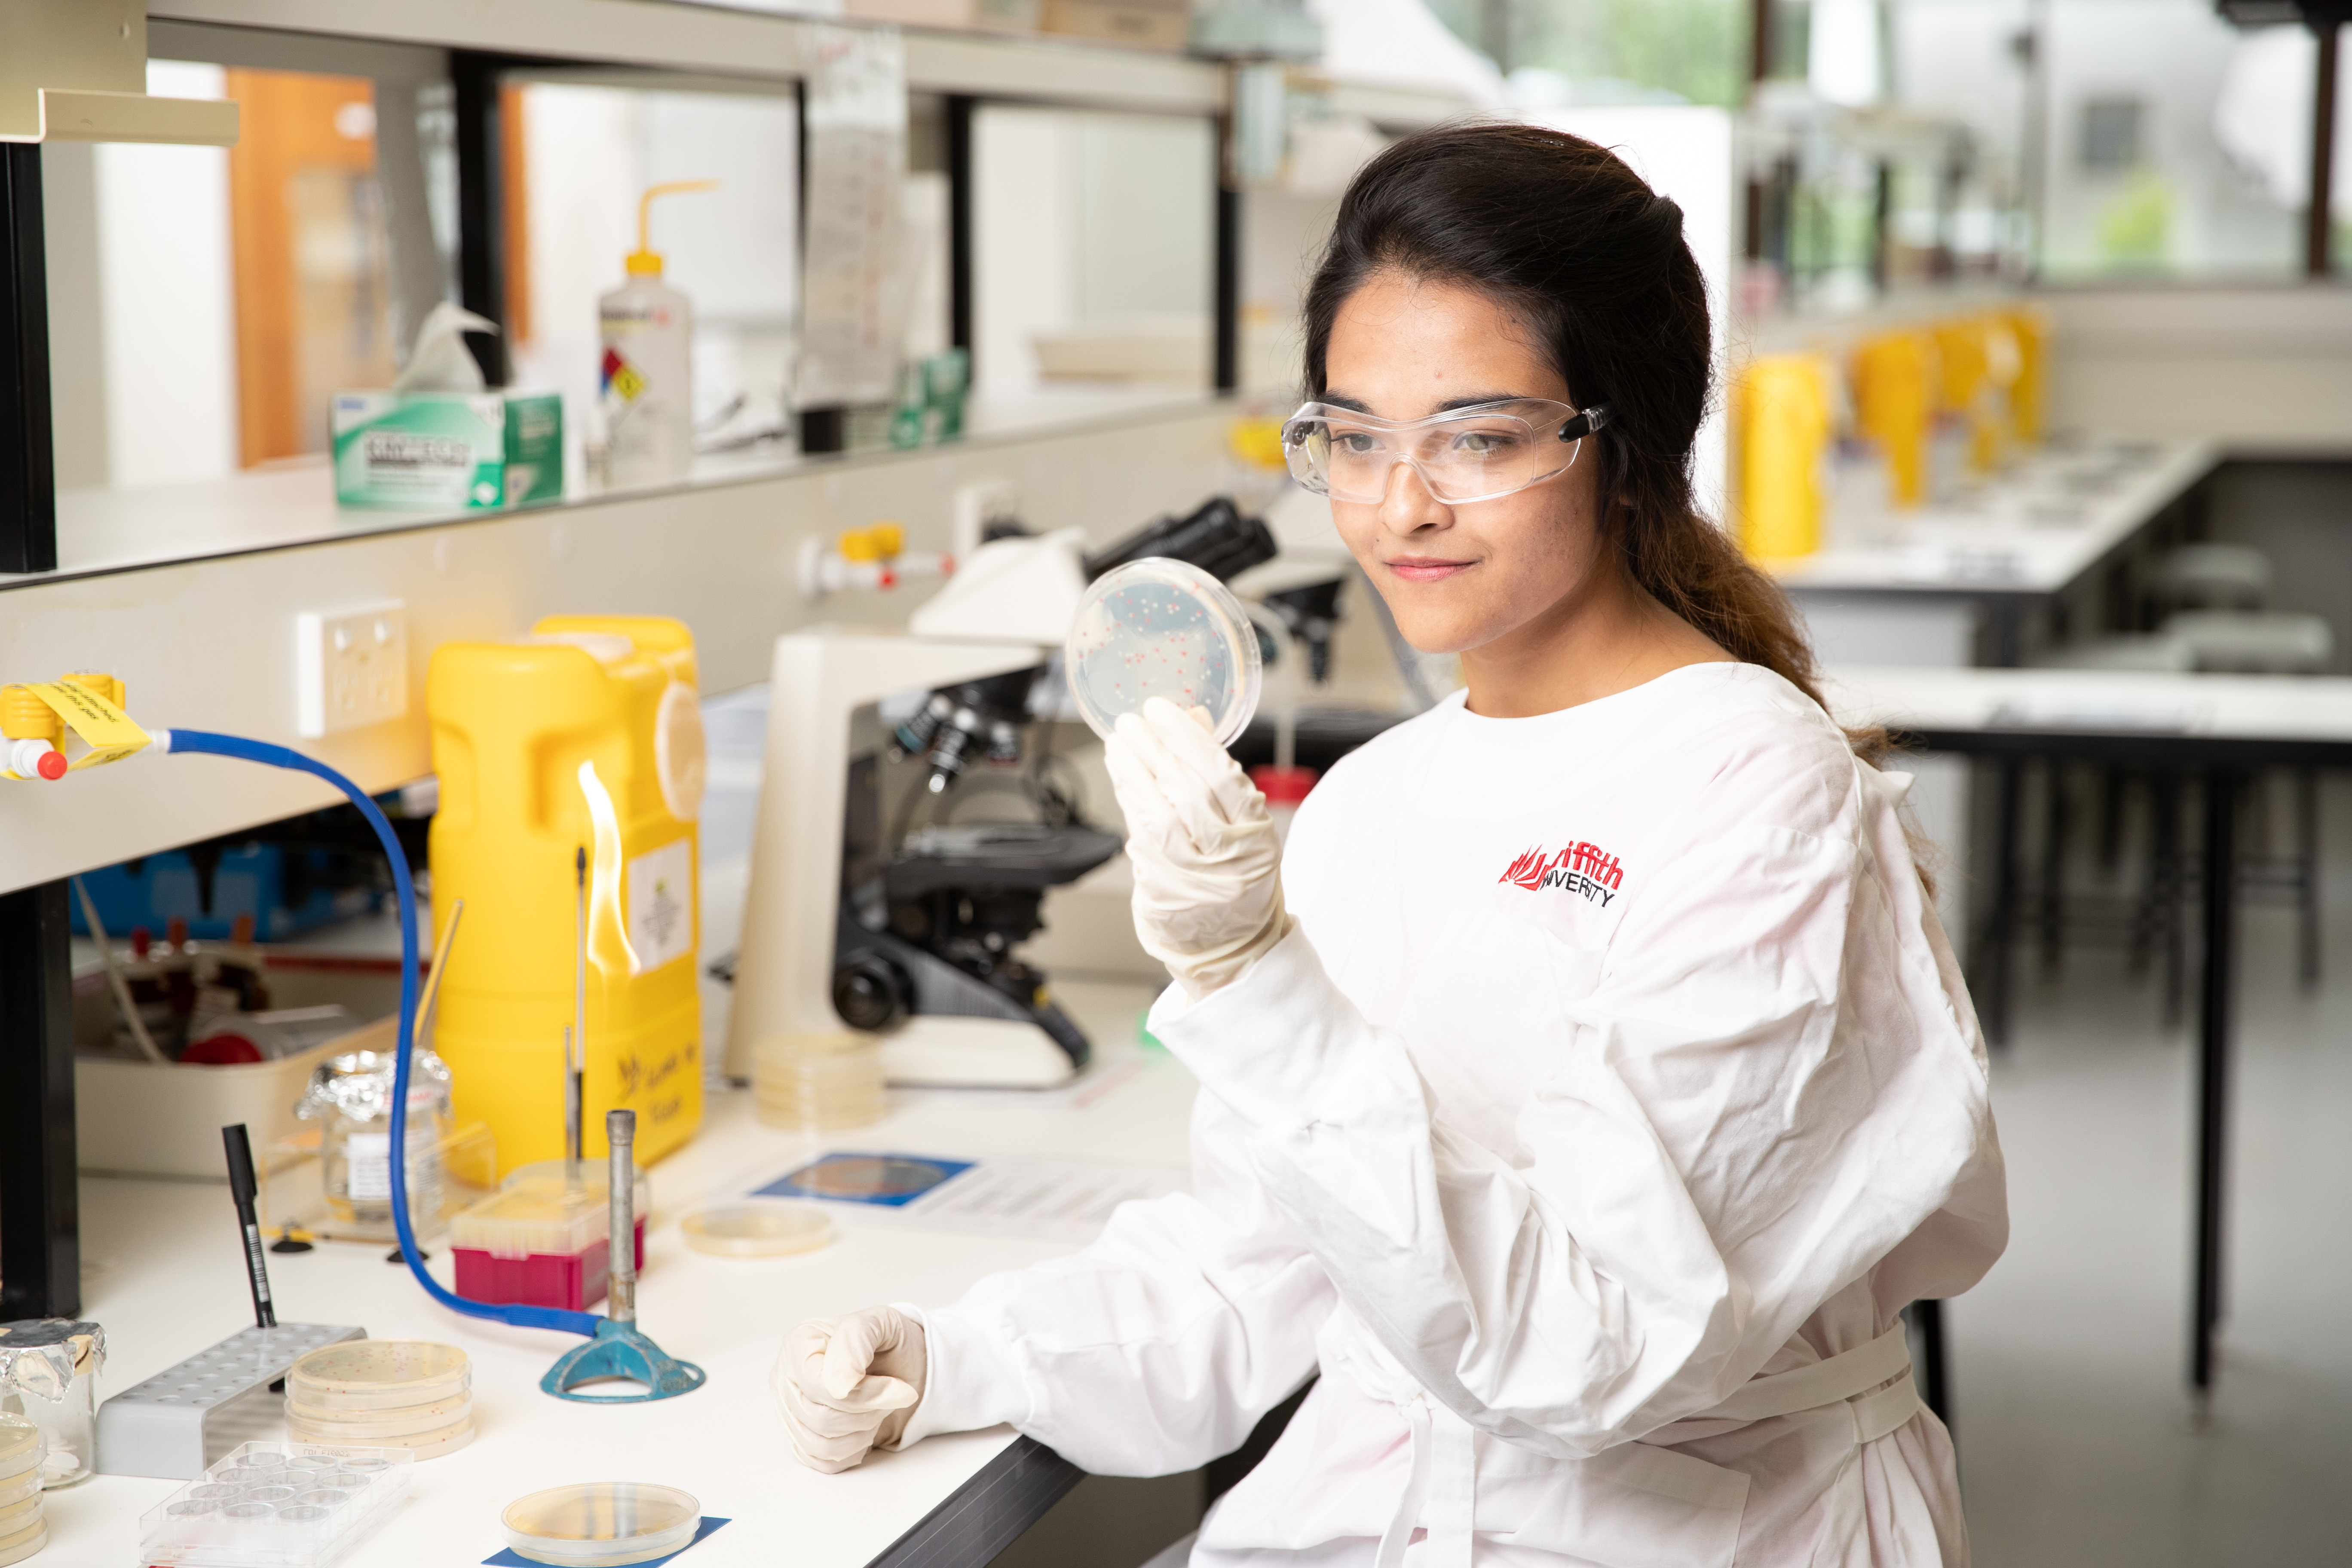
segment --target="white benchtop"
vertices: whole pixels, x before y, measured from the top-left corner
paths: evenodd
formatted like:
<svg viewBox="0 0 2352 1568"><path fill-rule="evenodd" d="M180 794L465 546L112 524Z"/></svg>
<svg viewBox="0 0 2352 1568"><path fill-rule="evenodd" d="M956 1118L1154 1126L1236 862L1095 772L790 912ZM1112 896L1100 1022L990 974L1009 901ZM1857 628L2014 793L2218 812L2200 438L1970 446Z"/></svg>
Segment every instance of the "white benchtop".
<svg viewBox="0 0 2352 1568"><path fill-rule="evenodd" d="M423 1338L459 1345L472 1357L477 1437L465 1450L418 1464L409 1500L346 1560L351 1568L477 1563L505 1547L499 1511L525 1493L578 1479L638 1479L683 1488L730 1523L691 1549L690 1568L776 1563L788 1542L793 1568L860 1568L1014 1440L1009 1428L937 1438L839 1477L820 1477L793 1462L767 1383L781 1334L794 1322L877 1301L949 1302L982 1275L1067 1252L1060 1244L911 1228L897 1219L835 1205L836 1241L804 1258L742 1261L697 1254L683 1246L675 1221L690 1205L829 1148L976 1156L1016 1154L1183 1167L1193 1080L1171 1058L1131 1046L1148 987L1057 980L1057 994L1097 1043L1104 1065L1073 1089L1045 1093L898 1091L885 1121L817 1142L757 1125L747 1090L714 1095L699 1138L652 1171L655 1209L639 1295L640 1325L665 1351L704 1366L710 1382L696 1393L668 1401L597 1409L541 1394L537 1380L576 1338L466 1319L435 1305L382 1248L328 1244L307 1255L268 1257L281 1319L363 1325L372 1338ZM129 1387L251 1322L235 1219L225 1184L85 1178L82 1188L85 1315L106 1327L110 1350L100 1396ZM50 1535L41 1568L127 1568L137 1562L138 1518L184 1483L101 1475L46 1497ZM435 1274L448 1281L447 1249L433 1244Z"/></svg>
<svg viewBox="0 0 2352 1568"><path fill-rule="evenodd" d="M2172 732L2217 740L2352 741L2352 678L2252 676L2124 671L1843 666L1826 671L1822 688L1832 710L1843 723L1962 731L2001 728L2120 732Z"/></svg>
<svg viewBox="0 0 2352 1568"><path fill-rule="evenodd" d="M1770 565L1781 585L1798 594L1840 591L1958 594L2053 594L2068 586L2213 469L2220 459L2220 448L2205 441L2090 437L2028 451L2011 469L1953 504L1926 507L1890 519L1882 537L1853 542L1837 539L1838 519L1829 521L1833 542L1814 555Z"/></svg>

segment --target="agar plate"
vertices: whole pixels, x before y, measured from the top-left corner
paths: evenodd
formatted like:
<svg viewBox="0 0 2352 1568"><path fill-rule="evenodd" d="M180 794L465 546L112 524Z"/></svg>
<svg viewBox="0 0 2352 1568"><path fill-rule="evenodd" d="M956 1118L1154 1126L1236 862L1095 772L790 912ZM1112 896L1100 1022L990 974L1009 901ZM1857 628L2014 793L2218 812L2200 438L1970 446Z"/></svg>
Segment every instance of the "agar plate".
<svg viewBox="0 0 2352 1568"><path fill-rule="evenodd" d="M782 1257L813 1251L832 1242L835 1229L827 1215L810 1207L786 1203L748 1201L715 1205L688 1214L680 1222L681 1231L689 1247L707 1254L740 1258Z"/></svg>
<svg viewBox="0 0 2352 1568"><path fill-rule="evenodd" d="M37 1468L46 1452L41 1429L27 1418L12 1413L0 1412L0 1479Z"/></svg>
<svg viewBox="0 0 2352 1568"><path fill-rule="evenodd" d="M1181 708L1206 708L1218 742L1227 745L1244 729L1257 706L1264 674L1256 626L1234 594L1209 574L1182 562L1153 556L1119 567L1093 583L1081 601L1065 647L1065 668L1077 708L1094 731L1108 739L1118 716L1139 710L1150 697L1165 697Z"/></svg>
<svg viewBox="0 0 2352 1568"><path fill-rule="evenodd" d="M360 1340L320 1347L300 1357L288 1373L289 1397L320 1408L349 1411L399 1410L467 1392L471 1370L467 1353L457 1347L430 1342Z"/></svg>

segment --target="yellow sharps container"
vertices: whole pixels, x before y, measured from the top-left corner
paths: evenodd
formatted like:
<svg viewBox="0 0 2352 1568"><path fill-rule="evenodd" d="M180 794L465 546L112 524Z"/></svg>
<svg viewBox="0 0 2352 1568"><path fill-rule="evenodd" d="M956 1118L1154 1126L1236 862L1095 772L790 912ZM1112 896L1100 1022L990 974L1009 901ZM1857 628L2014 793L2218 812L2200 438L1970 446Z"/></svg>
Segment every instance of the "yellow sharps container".
<svg viewBox="0 0 2352 1568"><path fill-rule="evenodd" d="M2051 324L2047 310L2036 304L2020 304L2010 309L2005 315L2014 335L2021 363L2011 395L2013 426L2016 437L2021 444L2039 444L2045 432L2048 351Z"/></svg>
<svg viewBox="0 0 2352 1568"><path fill-rule="evenodd" d="M444 644L432 655L425 692L441 802L431 830L430 856L437 920L460 898L466 909L437 994L435 1042L451 1069L457 1118L490 1123L501 1171L565 1154L563 1032L574 1015L576 858L584 850L589 865L583 1154L603 1160L606 1110L635 1109L638 1159L649 1164L689 1140L701 1120L702 1070L696 956L698 943L697 816L704 786L704 745L692 638L684 624L661 617L562 616L541 620L523 641Z"/></svg>
<svg viewBox="0 0 2352 1568"><path fill-rule="evenodd" d="M1915 507L1926 500L1928 437L1932 414L1930 377L1935 357L1933 347L1925 333L1896 330L1865 339L1853 354L1855 426L1879 446L1889 469L1891 499L1897 507Z"/></svg>
<svg viewBox="0 0 2352 1568"><path fill-rule="evenodd" d="M1831 366L1816 353L1790 353L1757 356L1744 370L1739 395L1742 545L1752 557L1785 560L1810 554L1820 547L1824 496L1823 470L1832 426Z"/></svg>

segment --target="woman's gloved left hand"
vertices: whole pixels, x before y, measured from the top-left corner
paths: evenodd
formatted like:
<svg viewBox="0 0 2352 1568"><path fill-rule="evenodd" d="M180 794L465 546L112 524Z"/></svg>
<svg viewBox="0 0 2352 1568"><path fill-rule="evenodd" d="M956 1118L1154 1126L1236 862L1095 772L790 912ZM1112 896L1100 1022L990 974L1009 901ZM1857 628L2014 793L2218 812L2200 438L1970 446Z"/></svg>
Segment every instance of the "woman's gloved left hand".
<svg viewBox="0 0 2352 1568"><path fill-rule="evenodd" d="M1134 871L1133 913L1141 944L1197 999L1230 982L1288 932L1279 874L1282 846L1262 795L1210 731L1208 713L1154 697L1139 712L1120 716L1107 744L1106 762L1129 827L1127 849Z"/></svg>
<svg viewBox="0 0 2352 1568"><path fill-rule="evenodd" d="M872 1306L835 1320L812 1320L789 1332L772 1373L772 1385L798 1459L810 1468L834 1474L859 1464L873 1448L895 1448L924 1392L928 1370L927 1336L920 1321L889 1306Z"/></svg>

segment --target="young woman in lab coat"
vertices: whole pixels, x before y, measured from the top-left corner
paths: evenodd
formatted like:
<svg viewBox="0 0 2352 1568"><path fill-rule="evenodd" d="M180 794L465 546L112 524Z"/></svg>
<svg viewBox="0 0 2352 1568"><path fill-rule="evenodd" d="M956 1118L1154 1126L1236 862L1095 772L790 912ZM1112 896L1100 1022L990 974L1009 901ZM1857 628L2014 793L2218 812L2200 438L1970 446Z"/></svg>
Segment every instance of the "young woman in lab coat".
<svg viewBox="0 0 2352 1568"><path fill-rule="evenodd" d="M1525 125L1425 132L1374 158L1349 190L1307 304L1308 404L1287 427L1296 472L1331 495L1335 525L1415 647L1459 655L1467 690L1341 761L1301 809L1284 853L1255 791L1193 719L1164 703L1121 722L1108 758L1129 829L1139 933L1175 976L1150 1026L1199 1078L1192 1194L1121 1208L1097 1243L1075 1257L983 1280L952 1308L872 1308L788 1335L775 1385L799 1457L829 1471L929 1434L1009 1423L1097 1474L1179 1473L1226 1452L1314 1373L1321 1376L1270 1455L1208 1514L1193 1568L1598 1563L1616 1568L1964 1563L1967 1543L1948 1433L1916 1397L1898 1310L1971 1287L2003 1248L2006 1197L1974 1013L1896 813L1904 781L1862 758L1821 706L1805 643L1783 599L1691 505L1690 449L1710 392L1706 297L1675 207L1593 143Z"/></svg>

